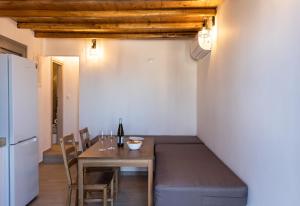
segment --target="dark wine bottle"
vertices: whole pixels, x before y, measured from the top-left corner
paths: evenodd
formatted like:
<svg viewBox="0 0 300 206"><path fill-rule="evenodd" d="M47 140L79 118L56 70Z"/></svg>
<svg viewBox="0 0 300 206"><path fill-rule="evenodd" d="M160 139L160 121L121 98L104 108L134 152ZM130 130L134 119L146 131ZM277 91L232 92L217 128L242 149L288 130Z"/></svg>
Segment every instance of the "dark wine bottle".
<svg viewBox="0 0 300 206"><path fill-rule="evenodd" d="M124 145L124 132L122 122L122 118L120 118L119 120L118 133L117 131L118 140L118 144L117 142L118 147L123 147Z"/></svg>

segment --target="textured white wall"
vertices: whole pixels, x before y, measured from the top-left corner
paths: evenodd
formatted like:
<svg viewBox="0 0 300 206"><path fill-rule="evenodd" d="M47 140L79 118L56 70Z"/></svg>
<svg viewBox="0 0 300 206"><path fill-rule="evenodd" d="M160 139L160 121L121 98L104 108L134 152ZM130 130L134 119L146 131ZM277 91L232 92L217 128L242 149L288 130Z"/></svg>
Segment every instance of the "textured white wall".
<svg viewBox="0 0 300 206"><path fill-rule="evenodd" d="M136 133L141 134L181 134L196 135L196 82L197 76L196 63L192 61L189 55L189 41L146 41L112 40L98 41L97 46L102 48L103 53L103 57L95 60L86 55L89 41L85 40L69 39L58 40L50 39L45 42L45 49L46 55L80 55L80 127L88 126L94 136L102 129L116 132L119 117L123 117L124 121L125 133L130 134Z"/></svg>
<svg viewBox="0 0 300 206"><path fill-rule="evenodd" d="M51 147L51 134L52 130L51 123L52 103L52 99L51 76L51 71L52 67L51 62L51 58L49 57L40 57L39 62L39 78L38 83L39 87L38 91L39 99L39 150L39 158L41 162L43 157L43 152Z"/></svg>
<svg viewBox="0 0 300 206"><path fill-rule="evenodd" d="M29 59L37 61L39 56L42 54L43 44L43 40L41 39L36 39L34 36L32 31L28 29L18 29L17 27L17 23L14 21L8 18L0 18L0 34L14 40L26 45L28 50L27 53Z"/></svg>
<svg viewBox="0 0 300 206"><path fill-rule="evenodd" d="M51 142L52 126L51 128L52 110L52 78L51 80L52 72L52 60L60 61L63 65L63 80L64 78L63 86L63 117L64 135L74 133L76 138L78 137L79 120L78 119L79 112L78 107L78 95L79 91L78 87L79 75L79 57L40 57L39 86L39 115L40 113L39 130L40 138L39 140L40 160L42 160L42 155L44 151L50 148L52 144Z"/></svg>
<svg viewBox="0 0 300 206"><path fill-rule="evenodd" d="M249 206L278 206L287 205L292 206L299 205L300 199L300 129L299 125L300 119L300 43L299 12L300 2L296 0L274 0L270 1L254 0L249 1L227 0L218 10L218 38L211 56L199 62L198 69L198 134L210 148L249 185Z"/></svg>

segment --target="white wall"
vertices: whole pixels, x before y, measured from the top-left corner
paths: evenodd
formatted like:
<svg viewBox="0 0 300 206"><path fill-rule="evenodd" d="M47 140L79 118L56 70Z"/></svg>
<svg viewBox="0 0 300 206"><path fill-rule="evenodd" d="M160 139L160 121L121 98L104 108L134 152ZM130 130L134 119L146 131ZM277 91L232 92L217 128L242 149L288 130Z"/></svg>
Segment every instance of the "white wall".
<svg viewBox="0 0 300 206"><path fill-rule="evenodd" d="M14 40L26 45L28 50L27 52L28 58L32 60L37 61L39 56L42 54L43 44L43 40L34 38L33 32L31 30L27 29L18 29L17 27L17 23L14 21L8 18L0 18L0 34Z"/></svg>
<svg viewBox="0 0 300 206"><path fill-rule="evenodd" d="M62 69L63 81L63 135L67 135L73 133L76 139L78 138L79 124L79 57L68 57L62 56L64 57L54 57L51 59L61 62L63 65Z"/></svg>
<svg viewBox="0 0 300 206"><path fill-rule="evenodd" d="M40 57L39 84L39 94L40 98L39 107L39 113L41 117L39 128L40 140L40 162L42 159L42 154L44 150L50 149L52 144L51 142L52 126L51 128L52 110L52 78L51 80L52 72L52 60L56 60L63 64L63 72L62 72L64 81L63 84L63 124L64 128L63 134L66 135L71 133L75 134L76 139L78 138L77 135L79 126L78 113L78 102L79 68L79 57L51 57Z"/></svg>
<svg viewBox="0 0 300 206"><path fill-rule="evenodd" d="M300 199L300 149L300 131L299 127L300 117L300 43L299 12L300 2L296 0L283 1L279 0L266 1L258 0L247 1L227 0L218 10L218 39L211 55L198 63L198 134L210 148L249 185L249 206L266 206L299 205Z"/></svg>
<svg viewBox="0 0 300 206"><path fill-rule="evenodd" d="M52 67L51 62L51 58L49 57L40 57L39 60L38 84L39 86L38 92L39 98L39 152L40 150L39 157L40 161L42 161L43 157L43 152L47 150L51 147L51 135L52 129L51 124L52 102L52 98L51 75L51 71Z"/></svg>
<svg viewBox="0 0 300 206"><path fill-rule="evenodd" d="M94 136L102 129L116 131L119 117L123 117L124 121L125 133L130 134L134 133L143 134L170 134L177 135L181 134L196 135L196 63L192 61L189 55L189 41L152 41L106 40L104 41L98 40L97 46L102 48L103 53L103 57L95 60L86 55L89 41L85 40L69 39L47 39L45 45L45 51L47 55L80 55L80 127L88 126Z"/></svg>

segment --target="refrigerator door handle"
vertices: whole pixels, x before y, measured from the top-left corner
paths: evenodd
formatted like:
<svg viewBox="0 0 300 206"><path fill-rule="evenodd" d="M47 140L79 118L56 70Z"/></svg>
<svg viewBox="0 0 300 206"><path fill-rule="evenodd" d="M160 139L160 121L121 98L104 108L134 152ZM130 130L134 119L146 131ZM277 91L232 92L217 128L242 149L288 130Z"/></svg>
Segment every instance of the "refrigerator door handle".
<svg viewBox="0 0 300 206"><path fill-rule="evenodd" d="M37 137L36 136L32 136L34 137L31 137L27 139L25 139L14 144L10 144L12 145L15 145L20 143L25 142L29 140L37 141Z"/></svg>
<svg viewBox="0 0 300 206"><path fill-rule="evenodd" d="M2 147L6 146L6 138L4 137L0 137L0 147Z"/></svg>

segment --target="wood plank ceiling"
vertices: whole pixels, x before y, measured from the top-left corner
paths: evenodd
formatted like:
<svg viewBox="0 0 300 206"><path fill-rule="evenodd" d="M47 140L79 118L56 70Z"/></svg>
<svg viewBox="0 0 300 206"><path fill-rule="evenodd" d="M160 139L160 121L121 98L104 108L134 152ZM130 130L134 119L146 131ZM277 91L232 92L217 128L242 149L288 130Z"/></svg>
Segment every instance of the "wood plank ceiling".
<svg viewBox="0 0 300 206"><path fill-rule="evenodd" d="M164 38L171 39L190 38L194 37L201 28L205 20L210 17L216 15L217 6L221 3L221 0L30 0L26 0L10 1L0 0L0 16L13 18L20 29L31 29L35 32L35 37L46 38L109 38L132 39L159 39Z"/></svg>

